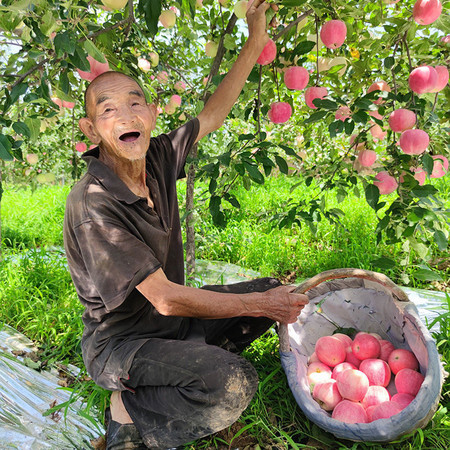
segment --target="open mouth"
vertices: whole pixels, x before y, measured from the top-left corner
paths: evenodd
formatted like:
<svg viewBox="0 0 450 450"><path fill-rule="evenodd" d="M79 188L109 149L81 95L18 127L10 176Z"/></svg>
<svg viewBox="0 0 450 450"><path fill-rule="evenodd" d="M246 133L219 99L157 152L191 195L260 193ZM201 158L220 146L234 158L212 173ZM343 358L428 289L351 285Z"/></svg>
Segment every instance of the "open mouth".
<svg viewBox="0 0 450 450"><path fill-rule="evenodd" d="M131 131L133 132L129 132L122 134L119 138L120 140L126 142L133 142L139 138L141 133L137 131Z"/></svg>

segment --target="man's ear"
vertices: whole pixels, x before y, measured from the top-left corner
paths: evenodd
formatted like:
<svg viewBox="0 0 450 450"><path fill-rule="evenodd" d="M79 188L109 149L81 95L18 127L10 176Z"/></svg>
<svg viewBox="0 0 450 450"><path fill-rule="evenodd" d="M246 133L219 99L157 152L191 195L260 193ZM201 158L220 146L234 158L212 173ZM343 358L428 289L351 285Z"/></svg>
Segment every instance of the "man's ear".
<svg viewBox="0 0 450 450"><path fill-rule="evenodd" d="M99 135L97 133L93 123L90 118L84 117L79 120L79 126L84 135L94 144L98 145L100 143L101 139Z"/></svg>
<svg viewBox="0 0 450 450"><path fill-rule="evenodd" d="M150 110L152 118L151 128L152 132L154 130L156 126L157 112L157 107L155 103L147 103L147 105Z"/></svg>

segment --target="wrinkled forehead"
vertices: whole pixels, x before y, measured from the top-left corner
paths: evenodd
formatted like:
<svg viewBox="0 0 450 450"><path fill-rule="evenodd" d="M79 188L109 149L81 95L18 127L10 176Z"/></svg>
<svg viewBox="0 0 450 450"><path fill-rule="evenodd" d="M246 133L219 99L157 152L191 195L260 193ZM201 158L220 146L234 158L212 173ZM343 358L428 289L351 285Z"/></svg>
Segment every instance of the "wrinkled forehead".
<svg viewBox="0 0 450 450"><path fill-rule="evenodd" d="M132 78L124 74L117 72L106 72L92 81L85 92L85 103L87 110L92 111L100 101L106 98L111 98L124 95L133 95L142 96L145 100L145 95L139 84Z"/></svg>

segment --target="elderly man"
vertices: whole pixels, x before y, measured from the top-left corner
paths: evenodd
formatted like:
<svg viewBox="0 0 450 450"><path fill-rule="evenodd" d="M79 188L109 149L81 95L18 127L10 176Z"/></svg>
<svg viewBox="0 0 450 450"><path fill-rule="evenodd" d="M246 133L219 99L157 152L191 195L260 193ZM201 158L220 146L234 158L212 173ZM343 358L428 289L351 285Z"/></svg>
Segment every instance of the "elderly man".
<svg viewBox="0 0 450 450"><path fill-rule="evenodd" d="M255 0L248 12L249 37L234 65L198 116L181 127L167 134L151 137L156 122L156 105L147 103L139 83L119 72L106 72L95 79L85 91L86 115L79 123L81 130L97 147L83 155L88 167L87 172L70 193L67 202L64 229L65 246L71 274L81 302L85 306L82 351L87 370L97 384L112 391L107 433L107 449L174 447L223 429L235 421L251 400L257 385L257 375L253 367L237 354L275 322L288 323L294 322L307 301L306 296L293 293L293 286L284 286L270 278L228 286L200 289L184 286L183 252L175 182L184 175L183 167L190 147L204 136L220 127L237 98L268 38L265 28L265 12L268 7L263 0Z"/></svg>

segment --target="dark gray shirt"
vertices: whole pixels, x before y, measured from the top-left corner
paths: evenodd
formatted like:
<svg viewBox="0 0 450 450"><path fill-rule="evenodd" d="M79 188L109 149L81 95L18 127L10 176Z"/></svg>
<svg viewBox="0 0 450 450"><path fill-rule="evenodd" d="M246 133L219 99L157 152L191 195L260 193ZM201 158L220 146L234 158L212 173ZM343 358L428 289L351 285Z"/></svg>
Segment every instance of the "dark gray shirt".
<svg viewBox="0 0 450 450"><path fill-rule="evenodd" d="M186 157L198 134L199 124L196 118L174 131L151 139L146 158L147 183L154 203L154 209L149 207L145 198L141 198L132 193L119 177L98 159L99 153L98 147L83 155L88 165L87 172L71 191L67 200L64 227L64 241L70 272L80 300L85 308L83 315L84 331L82 339L83 358L88 372L97 384L109 390L124 389L119 379L126 378L135 353L150 337L182 339L189 329L190 320L182 317L169 317L160 315L153 306L136 288L146 277L161 267L169 280L184 285L184 259L176 187L176 180L185 176L184 167Z"/></svg>

